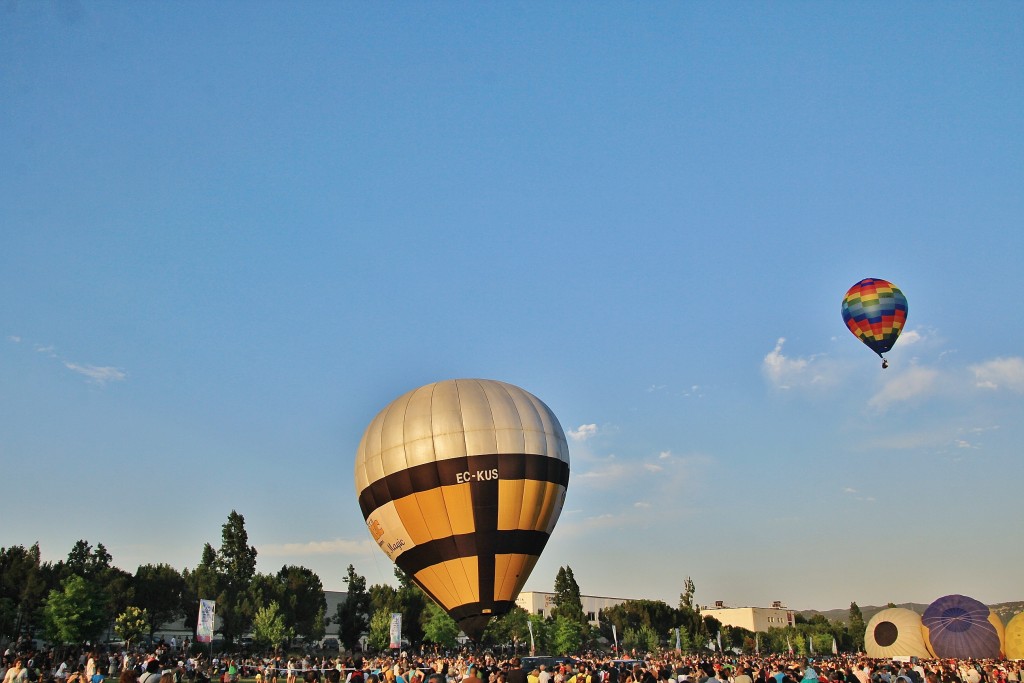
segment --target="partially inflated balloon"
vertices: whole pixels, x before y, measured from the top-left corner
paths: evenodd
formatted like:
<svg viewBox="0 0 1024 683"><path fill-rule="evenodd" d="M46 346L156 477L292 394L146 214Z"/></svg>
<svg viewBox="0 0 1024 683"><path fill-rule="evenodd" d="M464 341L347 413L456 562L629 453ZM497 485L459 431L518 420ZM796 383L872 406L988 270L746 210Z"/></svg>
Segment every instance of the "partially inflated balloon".
<svg viewBox="0 0 1024 683"><path fill-rule="evenodd" d="M887 281L875 278L867 278L850 287L842 303L842 313L844 321L850 331L876 353L880 356L892 348L905 324L908 311L907 299L899 288Z"/></svg>
<svg viewBox="0 0 1024 683"><path fill-rule="evenodd" d="M1024 659L1024 613L1019 613L1010 620L1006 626L1005 633L1005 652L1006 658L1011 660Z"/></svg>
<svg viewBox="0 0 1024 683"><path fill-rule="evenodd" d="M512 385L492 380L460 379L425 385L402 396L383 409L366 429L355 459L355 482L361 510L373 538L390 559L457 621L467 635L477 641L491 617L509 612L538 559L560 514L569 478L569 453L563 430L551 410L532 394Z"/></svg>
<svg viewBox="0 0 1024 683"><path fill-rule="evenodd" d="M887 658L899 656L913 656L930 659L931 655L927 649L922 632L922 619L917 613L905 608L890 608L882 610L873 616L867 625L865 635L865 651L868 656L874 658Z"/></svg>
<svg viewBox="0 0 1024 683"><path fill-rule="evenodd" d="M963 659L995 659L1001 656L1005 634L1004 627L998 615L980 601L966 596L953 594L938 598L925 611L922 617L923 632L926 644L935 657Z"/></svg>

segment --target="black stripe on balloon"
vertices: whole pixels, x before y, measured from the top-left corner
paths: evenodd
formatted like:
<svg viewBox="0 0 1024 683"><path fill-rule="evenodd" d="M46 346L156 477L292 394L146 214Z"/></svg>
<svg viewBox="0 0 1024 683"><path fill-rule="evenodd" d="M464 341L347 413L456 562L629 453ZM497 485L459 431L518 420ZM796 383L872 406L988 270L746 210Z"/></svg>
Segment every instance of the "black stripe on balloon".
<svg viewBox="0 0 1024 683"><path fill-rule="evenodd" d="M493 473L497 471L497 478L501 480L532 480L550 482L567 487L569 478L569 464L557 458L534 454L485 454L433 461L404 469L372 482L359 494L359 502L364 518L368 518L373 511L389 502L420 492L432 490L445 485L493 481Z"/></svg>
<svg viewBox="0 0 1024 683"><path fill-rule="evenodd" d="M496 548L495 537L498 528L498 479L476 478L469 483L473 510L475 534L477 537L478 585L478 597L486 610L494 603L495 557Z"/></svg>
<svg viewBox="0 0 1024 683"><path fill-rule="evenodd" d="M549 536L547 532L531 530L493 530L486 534L461 534L433 540L413 547L400 554L395 561L406 573L412 576L426 568L443 562L463 558L470 558L485 554L482 544L486 536L492 564L491 587L485 594L493 596L493 555L498 554L517 554L539 556L543 550Z"/></svg>
<svg viewBox="0 0 1024 683"><path fill-rule="evenodd" d="M455 621L482 615L485 608L493 610L485 616L498 616L508 613L517 604L513 601L493 601L488 605L479 602L475 603L468 603L455 608L450 611L449 614Z"/></svg>

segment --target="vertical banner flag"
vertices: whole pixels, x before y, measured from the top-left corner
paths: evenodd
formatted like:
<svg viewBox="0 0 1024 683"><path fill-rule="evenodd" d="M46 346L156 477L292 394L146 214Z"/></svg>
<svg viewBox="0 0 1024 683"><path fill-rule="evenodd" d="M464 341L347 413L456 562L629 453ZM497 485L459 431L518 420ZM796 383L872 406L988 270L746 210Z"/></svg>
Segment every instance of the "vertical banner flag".
<svg viewBox="0 0 1024 683"><path fill-rule="evenodd" d="M788 635L787 636L787 646L788 652L791 656L794 653L792 644Z"/></svg>
<svg viewBox="0 0 1024 683"><path fill-rule="evenodd" d="M717 637L718 651L721 652L723 651L722 648L721 632L719 630L717 633Z"/></svg>
<svg viewBox="0 0 1024 683"><path fill-rule="evenodd" d="M838 650L837 643L835 637L833 637L832 648L832 653L836 655L838 654Z"/></svg>
<svg viewBox="0 0 1024 683"><path fill-rule="evenodd" d="M675 648L677 652L680 652L681 650L680 631L678 627L676 627L675 630L676 641Z"/></svg>
<svg viewBox="0 0 1024 683"><path fill-rule="evenodd" d="M390 632L390 643L389 647L392 649L401 649L401 627L402 617L401 613L391 613Z"/></svg>
<svg viewBox="0 0 1024 683"><path fill-rule="evenodd" d="M534 656L536 651L535 646L533 629L532 625L532 621L527 620L530 637L530 652L531 656Z"/></svg>
<svg viewBox="0 0 1024 683"><path fill-rule="evenodd" d="M208 643L212 642L215 619L215 601L211 600L200 599L196 635L196 642Z"/></svg>
<svg viewBox="0 0 1024 683"><path fill-rule="evenodd" d="M808 650L809 654L815 654L814 650L812 637L809 634L808 639Z"/></svg>
<svg viewBox="0 0 1024 683"><path fill-rule="evenodd" d="M614 649L618 653L617 636L616 625L612 624L613 639Z"/></svg>
<svg viewBox="0 0 1024 683"><path fill-rule="evenodd" d="M759 656L759 632L755 632L755 654Z"/></svg>

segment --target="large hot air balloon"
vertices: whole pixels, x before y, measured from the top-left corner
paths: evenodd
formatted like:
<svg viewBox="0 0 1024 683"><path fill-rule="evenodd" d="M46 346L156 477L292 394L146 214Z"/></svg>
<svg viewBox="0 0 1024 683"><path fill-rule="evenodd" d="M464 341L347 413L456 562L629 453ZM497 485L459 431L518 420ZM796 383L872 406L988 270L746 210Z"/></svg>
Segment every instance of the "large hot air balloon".
<svg viewBox="0 0 1024 683"><path fill-rule="evenodd" d="M510 611L558 520L569 478L569 453L563 430L551 410L533 395L513 385L491 380L457 379L426 385L401 396L381 411L366 429L355 458L355 483L361 509L374 541L405 573L456 620L468 637L478 640L490 618Z"/></svg>
<svg viewBox="0 0 1024 683"><path fill-rule="evenodd" d="M888 608L880 611L869 620L865 633L865 649L868 656L874 658L884 658L914 656L927 659L932 656L927 649L922 632L922 619L916 612L903 608Z"/></svg>
<svg viewBox="0 0 1024 683"><path fill-rule="evenodd" d="M922 620L924 638L929 650L935 657L965 659L999 658L1002 652L1005 634L1003 625L998 615L981 602L966 596L954 594L938 598L925 610Z"/></svg>
<svg viewBox="0 0 1024 683"><path fill-rule="evenodd" d="M1024 659L1024 613L1019 613L1007 623L1005 630L1005 654L1007 659Z"/></svg>
<svg viewBox="0 0 1024 683"><path fill-rule="evenodd" d="M850 331L883 359L883 369L889 365L882 354L890 350L895 343L904 326L907 317L908 307L906 298L900 289L888 281L875 278L866 278L852 286L845 295L842 304L842 313L844 321Z"/></svg>

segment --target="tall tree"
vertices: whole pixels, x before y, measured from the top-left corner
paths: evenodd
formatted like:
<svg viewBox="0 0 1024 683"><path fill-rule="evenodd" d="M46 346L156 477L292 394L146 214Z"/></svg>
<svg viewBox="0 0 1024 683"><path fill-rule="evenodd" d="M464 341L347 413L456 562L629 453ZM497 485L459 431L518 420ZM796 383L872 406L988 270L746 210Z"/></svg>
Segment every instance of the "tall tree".
<svg viewBox="0 0 1024 683"><path fill-rule="evenodd" d="M134 604L145 610L149 619L147 631L150 636L157 628L182 616L182 601L185 590L185 582L181 574L168 564L147 565L139 566L134 577Z"/></svg>
<svg viewBox="0 0 1024 683"><path fill-rule="evenodd" d="M146 611L135 606L130 606L115 618L114 631L125 643L125 648L130 648L132 642L136 641L144 634L148 632L151 634L150 627L151 620Z"/></svg>
<svg viewBox="0 0 1024 683"><path fill-rule="evenodd" d="M233 509L222 527L221 546L217 553L215 564L221 590L217 600L218 614L221 618L221 632L228 646L233 644L235 638L248 629L255 612L249 594L250 584L255 574L257 552L255 547L249 545L243 516Z"/></svg>
<svg viewBox="0 0 1024 683"><path fill-rule="evenodd" d="M371 605L370 596L367 590L365 578L356 573L354 566L349 564L344 581L347 587L346 599L338 605L335 619L339 626L339 640L348 648L353 649L360 637L367 628Z"/></svg>
<svg viewBox="0 0 1024 683"><path fill-rule="evenodd" d="M687 576L684 585L684 592L680 596L679 609L693 609L693 600L695 592L695 585L690 576Z"/></svg>
<svg viewBox="0 0 1024 683"><path fill-rule="evenodd" d="M553 599L554 607L550 615L554 618L561 616L572 620L583 625L589 623L583 610L580 590L570 566L560 567L556 576L554 588L555 595Z"/></svg>
<svg viewBox="0 0 1024 683"><path fill-rule="evenodd" d="M849 610L849 624L848 628L850 639L850 644L854 652L859 652L864 651L866 631L866 627L862 612L856 602L851 602Z"/></svg>
<svg viewBox="0 0 1024 683"><path fill-rule="evenodd" d="M21 632L31 631L41 613L41 609L47 592L47 582L40 559L40 549L37 542L27 549L23 546L12 546L8 548L0 548L0 637L5 636L14 640Z"/></svg>
<svg viewBox="0 0 1024 683"><path fill-rule="evenodd" d="M323 637L325 626L326 601L322 584L318 575L307 567L293 566L283 566L276 576L276 580L280 587L283 598L281 609L285 622L297 635L313 640L318 640Z"/></svg>

